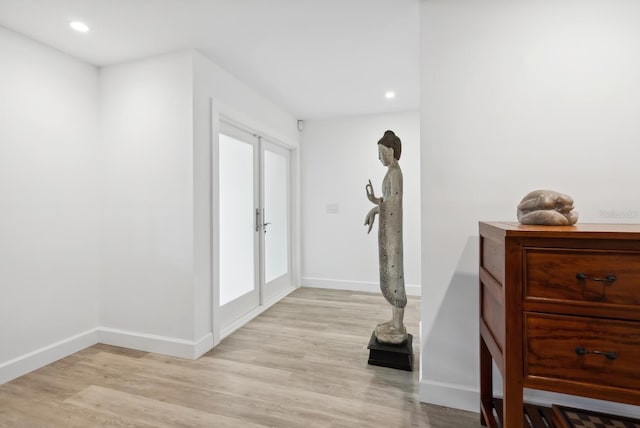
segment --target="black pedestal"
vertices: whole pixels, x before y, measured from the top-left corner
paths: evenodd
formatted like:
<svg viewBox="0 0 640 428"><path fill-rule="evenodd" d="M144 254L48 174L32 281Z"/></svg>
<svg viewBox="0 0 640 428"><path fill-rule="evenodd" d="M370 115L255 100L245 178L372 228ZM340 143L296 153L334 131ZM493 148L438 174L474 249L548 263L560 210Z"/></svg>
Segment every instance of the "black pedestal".
<svg viewBox="0 0 640 428"><path fill-rule="evenodd" d="M412 341L413 337L410 333L407 340L402 344L398 345L382 344L376 339L374 331L369 342L368 347L370 354L368 361L369 364L374 365L409 371L413 371L413 354Z"/></svg>

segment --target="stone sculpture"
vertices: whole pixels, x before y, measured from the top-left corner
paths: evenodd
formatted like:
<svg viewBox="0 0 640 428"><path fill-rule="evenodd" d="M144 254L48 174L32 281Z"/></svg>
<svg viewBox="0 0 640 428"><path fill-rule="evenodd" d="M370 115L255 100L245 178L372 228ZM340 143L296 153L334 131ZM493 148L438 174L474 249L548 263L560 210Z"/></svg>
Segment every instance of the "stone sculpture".
<svg viewBox="0 0 640 428"><path fill-rule="evenodd" d="M561 226L572 225L576 223L578 219L578 213L573 211L573 199L569 196L555 191L547 190L536 190L527 194L522 200L517 208L517 217L519 222L523 224L534 225L552 225Z"/></svg>
<svg viewBox="0 0 640 428"><path fill-rule="evenodd" d="M382 194L380 198L376 197L370 179L365 188L368 199L376 206L371 209L366 216L364 224L368 227L368 234L372 229L376 215L379 215L378 239L380 288L384 297L392 306L392 320L376 325L375 336L379 342L396 345L404 343L408 338L406 329L403 323L404 311L407 301L405 290L403 267L402 208L403 184L402 172L398 163L401 152L401 141L392 131L387 130L378 142L379 159L388 169L382 183Z"/></svg>

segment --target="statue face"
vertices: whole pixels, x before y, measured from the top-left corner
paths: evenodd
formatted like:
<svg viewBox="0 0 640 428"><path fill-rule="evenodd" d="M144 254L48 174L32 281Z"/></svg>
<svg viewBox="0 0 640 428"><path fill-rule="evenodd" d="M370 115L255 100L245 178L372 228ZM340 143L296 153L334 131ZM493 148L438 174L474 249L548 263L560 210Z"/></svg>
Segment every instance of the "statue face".
<svg viewBox="0 0 640 428"><path fill-rule="evenodd" d="M384 146L385 145L379 144L378 143L379 159L384 166L387 166L394 162L394 152L392 148Z"/></svg>

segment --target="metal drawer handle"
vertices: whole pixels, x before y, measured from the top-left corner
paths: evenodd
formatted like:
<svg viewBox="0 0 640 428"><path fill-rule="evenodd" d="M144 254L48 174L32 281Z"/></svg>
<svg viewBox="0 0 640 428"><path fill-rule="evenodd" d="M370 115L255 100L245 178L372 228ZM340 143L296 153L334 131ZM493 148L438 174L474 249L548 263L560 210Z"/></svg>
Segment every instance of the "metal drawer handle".
<svg viewBox="0 0 640 428"><path fill-rule="evenodd" d="M588 280L592 281L605 282L612 283L616 281L616 276L611 274L603 278L594 277L590 277L587 275L583 273L577 273L575 277L579 280Z"/></svg>
<svg viewBox="0 0 640 428"><path fill-rule="evenodd" d="M577 355L582 356L588 354L602 355L606 357L606 358L610 360L614 360L618 357L616 352L609 352L594 350L586 350L582 347L576 347L575 351Z"/></svg>

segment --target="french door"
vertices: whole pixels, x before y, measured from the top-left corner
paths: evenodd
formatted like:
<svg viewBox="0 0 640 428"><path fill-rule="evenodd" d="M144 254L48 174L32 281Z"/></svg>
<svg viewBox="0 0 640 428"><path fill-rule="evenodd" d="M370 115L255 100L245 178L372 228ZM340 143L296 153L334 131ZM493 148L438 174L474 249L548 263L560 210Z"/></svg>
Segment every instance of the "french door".
<svg viewBox="0 0 640 428"><path fill-rule="evenodd" d="M219 275L219 299L221 327L224 328L259 311L261 306L269 304L291 287L291 263L290 154L289 150L241 128L221 122L219 139L219 216L220 222Z"/></svg>

